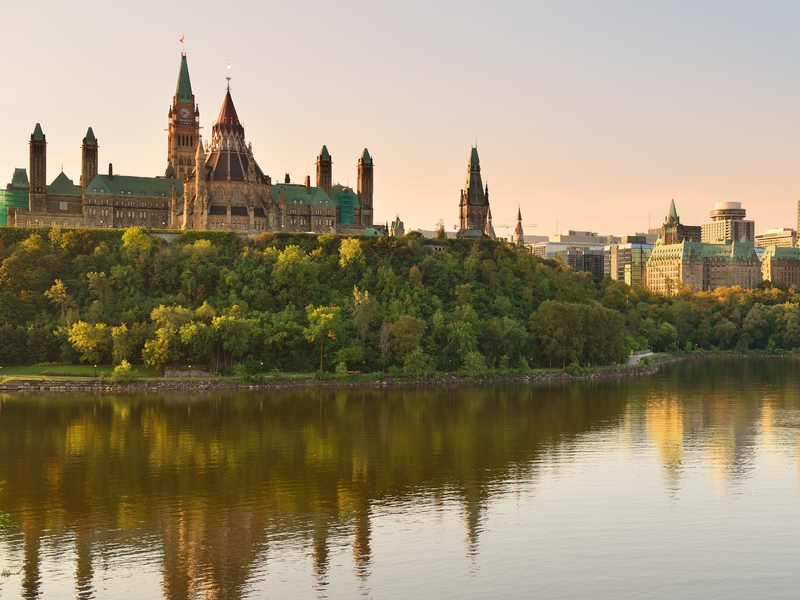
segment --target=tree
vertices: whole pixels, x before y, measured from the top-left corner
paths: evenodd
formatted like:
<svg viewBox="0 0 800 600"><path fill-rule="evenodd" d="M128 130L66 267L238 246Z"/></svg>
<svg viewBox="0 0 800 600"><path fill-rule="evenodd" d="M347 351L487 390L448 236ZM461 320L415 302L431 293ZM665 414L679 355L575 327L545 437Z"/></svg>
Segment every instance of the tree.
<svg viewBox="0 0 800 600"><path fill-rule="evenodd" d="M148 340L144 345L142 352L142 359L144 363L153 367L163 373L164 366L170 361L169 341L162 338L157 338L152 340Z"/></svg>
<svg viewBox="0 0 800 600"><path fill-rule="evenodd" d="M306 310L309 325L304 330L304 335L309 342L319 344L320 361L319 370L323 370L324 352L324 347L325 339L329 338L336 341L341 329L341 311L339 307L333 306L325 306L315 307L312 305L307 305Z"/></svg>
<svg viewBox="0 0 800 600"><path fill-rule="evenodd" d="M353 292L354 299L352 313L353 311L354 322L359 334L362 343L364 345L369 327L379 312L379 306L370 295L368 290L361 292L357 286L355 286Z"/></svg>
<svg viewBox="0 0 800 600"><path fill-rule="evenodd" d="M68 338L77 351L81 354L81 361L84 362L97 364L105 361L110 353L111 343L111 332L109 327L104 323L100 323L91 325L83 321L78 321L69 328Z"/></svg>
<svg viewBox="0 0 800 600"><path fill-rule="evenodd" d="M66 287L61 279L56 279L54 285L48 290L44 292L44 296L48 298L51 302L60 308L62 319L66 319L68 309L73 303L72 299L68 293Z"/></svg>
<svg viewBox="0 0 800 600"><path fill-rule="evenodd" d="M402 362L407 354L419 346L426 329L426 324L424 320L407 315L402 315L392 326L392 336L391 347L399 363Z"/></svg>
<svg viewBox="0 0 800 600"><path fill-rule="evenodd" d="M340 267L344 268L351 264L356 265L360 265L364 263L364 256L360 241L354 238L346 238L341 241L339 252L339 263Z"/></svg>

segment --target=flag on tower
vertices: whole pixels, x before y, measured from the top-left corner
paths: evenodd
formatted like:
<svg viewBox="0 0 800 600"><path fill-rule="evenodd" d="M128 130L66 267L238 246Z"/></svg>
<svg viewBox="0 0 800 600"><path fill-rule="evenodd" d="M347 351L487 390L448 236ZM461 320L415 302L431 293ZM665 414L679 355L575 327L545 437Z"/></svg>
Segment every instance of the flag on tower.
<svg viewBox="0 0 800 600"><path fill-rule="evenodd" d="M185 35L182 35L182 36L179 41L183 44L184 43L184 39Z"/></svg>

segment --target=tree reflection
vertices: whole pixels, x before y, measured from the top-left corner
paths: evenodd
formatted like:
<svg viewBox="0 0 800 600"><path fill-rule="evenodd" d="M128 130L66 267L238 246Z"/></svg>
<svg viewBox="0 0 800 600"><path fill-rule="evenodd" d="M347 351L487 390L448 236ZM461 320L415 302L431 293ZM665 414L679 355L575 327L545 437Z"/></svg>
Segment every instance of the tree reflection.
<svg viewBox="0 0 800 600"><path fill-rule="evenodd" d="M400 501L413 504L416 496L461 499L468 557L478 555L483 515L496 490L509 488L516 480L535 481L541 464L569 454L569 448L595 429L619 428L634 443L645 434L661 455L668 490L677 491L686 448L702 446L710 464L718 464L726 479L746 472L752 460L753 422L763 423L762 393L732 404L727 396L748 378L775 379L775 389L797 389L797 376L784 369L766 373L737 365L735 377L725 368L697 373L702 363L686 363L663 373L656 387L647 381L538 387L497 387L445 390L327 390L197 396L66 398L5 398L0 413L0 479L8 482L2 508L21 524L22 535L9 541L23 560L22 587L26 598L40 597L42 536L75 552L75 586L80 597L93 597L94 562L101 556L161 549L163 595L168 598L241 597L257 565L269 560L276 538L307 547L318 586L327 585L332 543L351 542L354 573L365 582L371 571L371 519L375 506ZM769 395L771 408L795 407L797 400L788 392ZM695 387L687 395L687 380Z"/></svg>

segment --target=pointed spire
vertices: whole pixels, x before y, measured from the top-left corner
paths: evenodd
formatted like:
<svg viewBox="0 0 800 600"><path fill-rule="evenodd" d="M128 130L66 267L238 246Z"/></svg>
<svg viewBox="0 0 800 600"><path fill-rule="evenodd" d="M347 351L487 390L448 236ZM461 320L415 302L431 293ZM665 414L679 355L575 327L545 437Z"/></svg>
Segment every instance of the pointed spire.
<svg viewBox="0 0 800 600"><path fill-rule="evenodd" d="M44 135L41 127L39 123L37 121L34 131L32 135L32 139L35 140L45 140Z"/></svg>
<svg viewBox="0 0 800 600"><path fill-rule="evenodd" d="M181 58L181 62L178 81L176 88L176 94L177 102L189 103L193 103L193 94L189 74L186 54L182 53Z"/></svg>
<svg viewBox="0 0 800 600"><path fill-rule="evenodd" d="M165 177L168 178L175 178L175 171L173 165L171 161L169 161L167 167L165 171Z"/></svg>
<svg viewBox="0 0 800 600"><path fill-rule="evenodd" d="M361 157L361 161L366 164L370 164L372 163L372 159L369 153L367 148L365 148L363 152Z"/></svg>
<svg viewBox="0 0 800 600"><path fill-rule="evenodd" d="M519 205L518 206L518 214L517 219L519 224L521 224L522 219L521 214L521 209Z"/></svg>
<svg viewBox="0 0 800 600"><path fill-rule="evenodd" d="M227 129L240 129L243 134L243 129L240 122L229 90L228 90L225 97L215 128L219 127Z"/></svg>
<svg viewBox="0 0 800 600"><path fill-rule="evenodd" d="M492 223L491 209L490 206L487 210L486 222L485 223L484 234L492 239L496 238Z"/></svg>
<svg viewBox="0 0 800 600"><path fill-rule="evenodd" d="M86 135L84 139L84 142L88 144L94 144L96 143L96 139L92 129L92 127L89 127L87 131Z"/></svg>
<svg viewBox="0 0 800 600"><path fill-rule="evenodd" d="M666 221L667 222L671 220L675 223L679 223L679 218L676 209L674 199L672 199Z"/></svg>
<svg viewBox="0 0 800 600"><path fill-rule="evenodd" d="M329 160L332 158L331 157L327 148L326 145L323 145L319 155L319 159L322 160Z"/></svg>
<svg viewBox="0 0 800 600"><path fill-rule="evenodd" d="M470 169L473 170L475 169L480 170L480 163L478 154L477 147L473 147L471 150L470 163Z"/></svg>

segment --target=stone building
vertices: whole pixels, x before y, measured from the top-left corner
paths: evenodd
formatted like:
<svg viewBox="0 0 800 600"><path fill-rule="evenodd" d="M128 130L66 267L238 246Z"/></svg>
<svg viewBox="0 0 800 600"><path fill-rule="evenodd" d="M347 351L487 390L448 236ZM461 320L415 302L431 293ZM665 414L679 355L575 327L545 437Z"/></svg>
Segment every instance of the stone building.
<svg viewBox="0 0 800 600"><path fill-rule="evenodd" d="M784 247L773 245L766 248L761 260L761 270L763 280L790 286L800 287L800 248L792 247Z"/></svg>
<svg viewBox="0 0 800 600"><path fill-rule="evenodd" d="M489 204L489 195L488 184L484 187L482 180L480 163L477 148L472 147L468 167L468 173L465 188L461 190L460 202L459 235L470 237L479 237L491 228L491 220Z"/></svg>
<svg viewBox="0 0 800 600"><path fill-rule="evenodd" d="M287 174L283 183L274 183L257 163L233 103L229 85L218 117L212 128L210 143L204 145L200 133L200 111L192 90L186 55L182 53L176 90L168 114L167 157L164 177L136 177L114 174L111 163L106 174L99 174L99 146L91 126L83 141L80 186L63 173L47 186L46 138L38 122L30 139L30 176L27 207L8 206L9 225L28 226L97 227L129 227L228 230L251 234L267 231L331 232L359 234L373 228L374 162L366 148L357 163L357 190L333 183L332 159L325 145L318 157L316 187L307 176L304 184L293 184Z"/></svg>
<svg viewBox="0 0 800 600"><path fill-rule="evenodd" d="M718 243L708 244L685 241L678 244L664 244L658 240L652 250L645 269L645 286L655 292L668 295L677 294L685 285L695 292L712 290L721 286L740 286L745 289L755 288L762 281L761 263L752 245L745 237L740 241L726 241Z"/></svg>
<svg viewBox="0 0 800 600"><path fill-rule="evenodd" d="M702 231L701 226L686 225L681 222L676 209L674 199L671 202L669 210L664 222L660 228L649 229L647 233L651 234L660 235L664 244L674 244L682 242L686 240L700 243L702 240Z"/></svg>

